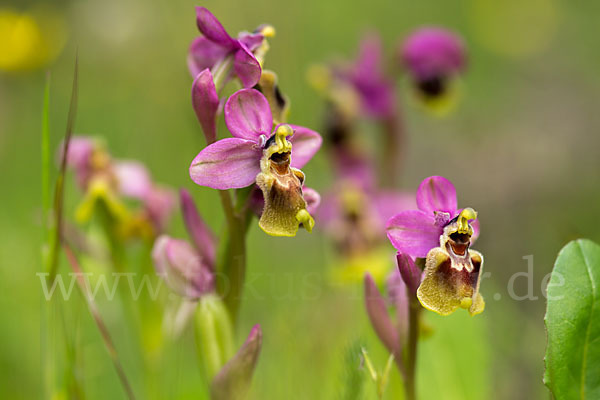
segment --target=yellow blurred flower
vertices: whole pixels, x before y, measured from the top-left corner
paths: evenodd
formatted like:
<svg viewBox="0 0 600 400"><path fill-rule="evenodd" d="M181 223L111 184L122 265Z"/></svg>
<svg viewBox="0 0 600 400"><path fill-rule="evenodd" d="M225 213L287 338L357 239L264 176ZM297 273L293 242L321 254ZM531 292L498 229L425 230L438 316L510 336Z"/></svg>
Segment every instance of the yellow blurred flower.
<svg viewBox="0 0 600 400"><path fill-rule="evenodd" d="M393 259L388 247L383 246L365 253L348 256L341 256L332 263L330 271L330 279L337 284L354 284L362 282L366 273L370 273L375 282L379 284L383 282L393 266L392 259Z"/></svg>
<svg viewBox="0 0 600 400"><path fill-rule="evenodd" d="M39 12L22 13L9 9L0 9L0 70L9 71L22 71L38 69L52 62L60 53L64 46L66 39L66 27L63 19L54 12L40 9Z"/></svg>

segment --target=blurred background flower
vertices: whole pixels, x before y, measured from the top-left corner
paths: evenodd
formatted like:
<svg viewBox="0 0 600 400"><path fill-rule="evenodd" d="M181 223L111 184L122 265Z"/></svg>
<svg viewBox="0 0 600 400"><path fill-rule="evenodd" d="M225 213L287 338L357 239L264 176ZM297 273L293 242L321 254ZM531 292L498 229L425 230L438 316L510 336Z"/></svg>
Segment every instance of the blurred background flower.
<svg viewBox="0 0 600 400"><path fill-rule="evenodd" d="M67 36L67 27L62 15L48 4L35 6L21 12L16 8L0 7L0 70L12 72L33 70L44 67L53 62L63 49Z"/></svg>

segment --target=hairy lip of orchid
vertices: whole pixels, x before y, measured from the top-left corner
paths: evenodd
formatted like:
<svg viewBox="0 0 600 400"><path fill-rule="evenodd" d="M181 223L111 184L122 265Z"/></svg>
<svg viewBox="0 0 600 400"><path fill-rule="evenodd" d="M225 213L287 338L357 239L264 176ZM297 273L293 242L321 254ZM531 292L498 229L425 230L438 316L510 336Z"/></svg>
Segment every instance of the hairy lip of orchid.
<svg viewBox="0 0 600 400"><path fill-rule="evenodd" d="M439 241L440 246L432 249L428 252L426 260L425 277L417 291L417 296L422 305L426 308L442 315L448 315L458 308L468 309L471 316L483 312L485 304L479 290L481 271L483 264L483 256L478 252L470 249L470 242L473 229L469 221L475 220L477 214L472 208L465 208L445 226Z"/></svg>
<svg viewBox="0 0 600 400"><path fill-rule="evenodd" d="M306 203L302 195L302 186L306 177L300 170L290 167L292 144L286 139L295 133L289 125L279 125L272 136L266 141L263 150L263 156L260 163L261 171L257 176L256 182L263 192L265 206L258 225L268 234L276 236L295 236L299 224L304 226L306 230L311 231L314 225L314 220L306 209Z"/></svg>

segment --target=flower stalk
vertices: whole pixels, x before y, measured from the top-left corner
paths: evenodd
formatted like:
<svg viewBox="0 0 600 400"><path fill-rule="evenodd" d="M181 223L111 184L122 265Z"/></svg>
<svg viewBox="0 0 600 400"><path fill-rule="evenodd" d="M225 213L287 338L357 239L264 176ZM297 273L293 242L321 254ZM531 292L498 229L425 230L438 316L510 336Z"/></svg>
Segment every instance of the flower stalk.
<svg viewBox="0 0 600 400"><path fill-rule="evenodd" d="M231 316L232 320L235 324L239 310L245 277L246 263L246 236L248 224L247 223L248 216L246 212L239 214L235 213L232 204L230 204L228 220L228 225L223 238L219 257L217 263L217 270L223 274L225 277L217 282L217 291L224 298L225 304ZM228 191L219 191L222 193Z"/></svg>

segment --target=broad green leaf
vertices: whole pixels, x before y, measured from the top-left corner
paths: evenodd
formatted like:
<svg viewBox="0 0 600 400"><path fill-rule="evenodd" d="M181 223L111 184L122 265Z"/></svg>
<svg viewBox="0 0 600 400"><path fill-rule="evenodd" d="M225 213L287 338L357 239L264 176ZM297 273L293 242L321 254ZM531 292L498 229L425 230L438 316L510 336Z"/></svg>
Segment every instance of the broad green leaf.
<svg viewBox="0 0 600 400"><path fill-rule="evenodd" d="M600 399L600 246L589 240L578 240L569 243L559 252L548 286L548 299L545 320L548 337L548 342L545 360L546 366L544 381L557 399Z"/></svg>

